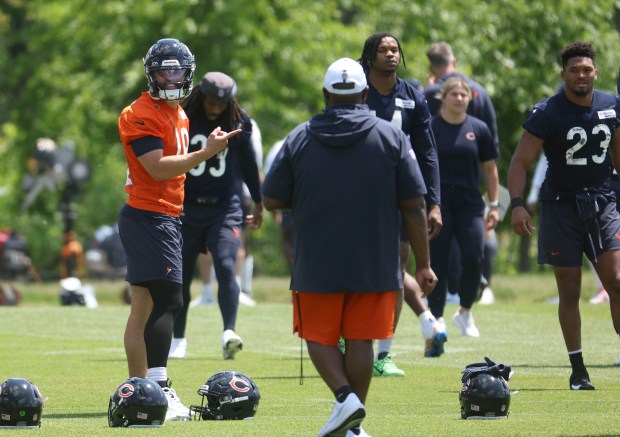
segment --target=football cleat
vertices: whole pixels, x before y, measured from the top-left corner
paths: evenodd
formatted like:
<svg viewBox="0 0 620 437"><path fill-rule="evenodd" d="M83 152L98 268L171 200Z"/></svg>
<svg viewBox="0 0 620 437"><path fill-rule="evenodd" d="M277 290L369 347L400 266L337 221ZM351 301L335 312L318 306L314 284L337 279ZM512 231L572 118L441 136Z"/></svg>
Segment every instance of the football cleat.
<svg viewBox="0 0 620 437"><path fill-rule="evenodd" d="M424 357L438 357L445 352L444 345L447 341L447 333L444 328L442 331L438 330L435 333L432 338L425 340L425 350ZM440 324L436 324L440 326Z"/></svg>
<svg viewBox="0 0 620 437"><path fill-rule="evenodd" d="M570 389L573 390L595 390L594 385L590 382L589 375L587 371L574 374L576 373L572 374L569 381Z"/></svg>
<svg viewBox="0 0 620 437"><path fill-rule="evenodd" d="M374 361L373 368L373 376L399 377L405 376L405 372L397 367L395 363L393 362L391 354L388 353L383 357Z"/></svg>
<svg viewBox="0 0 620 437"><path fill-rule="evenodd" d="M224 331L222 335L222 344L223 358L226 360L234 359L237 352L243 349L243 340L234 331L229 329Z"/></svg>

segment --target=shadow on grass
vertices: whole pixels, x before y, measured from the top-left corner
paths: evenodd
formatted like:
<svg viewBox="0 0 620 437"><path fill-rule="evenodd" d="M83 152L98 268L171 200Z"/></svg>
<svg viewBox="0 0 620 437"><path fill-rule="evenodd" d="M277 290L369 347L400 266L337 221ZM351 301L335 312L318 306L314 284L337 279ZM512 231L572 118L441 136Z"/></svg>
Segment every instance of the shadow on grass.
<svg viewBox="0 0 620 437"><path fill-rule="evenodd" d="M529 368L532 369L566 369L570 370L571 368L570 364L568 363L564 365L549 365L527 364L511 364L511 368L516 371L519 369ZM589 369L595 368L600 369L606 369L619 367L612 363L608 364L590 364L586 363L586 368Z"/></svg>
<svg viewBox="0 0 620 437"><path fill-rule="evenodd" d="M108 415L107 412L87 413L76 413L68 414L64 413L58 414L49 414L44 412L43 419L72 419L77 418L75 419L96 418L102 418L102 417L107 419Z"/></svg>
<svg viewBox="0 0 620 437"><path fill-rule="evenodd" d="M253 377L253 379L258 380L293 380L301 378L298 374L293 376L271 376ZM304 374L303 379L318 379L321 377L318 375L305 375Z"/></svg>

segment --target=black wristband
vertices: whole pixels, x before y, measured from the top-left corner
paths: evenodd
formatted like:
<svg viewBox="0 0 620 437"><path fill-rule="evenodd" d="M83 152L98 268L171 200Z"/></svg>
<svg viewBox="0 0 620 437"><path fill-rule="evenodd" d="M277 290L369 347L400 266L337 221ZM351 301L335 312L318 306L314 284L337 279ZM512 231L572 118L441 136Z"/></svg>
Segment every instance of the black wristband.
<svg viewBox="0 0 620 437"><path fill-rule="evenodd" d="M516 197L511 199L511 208L513 209L517 207L525 207L525 203L523 199L520 197Z"/></svg>

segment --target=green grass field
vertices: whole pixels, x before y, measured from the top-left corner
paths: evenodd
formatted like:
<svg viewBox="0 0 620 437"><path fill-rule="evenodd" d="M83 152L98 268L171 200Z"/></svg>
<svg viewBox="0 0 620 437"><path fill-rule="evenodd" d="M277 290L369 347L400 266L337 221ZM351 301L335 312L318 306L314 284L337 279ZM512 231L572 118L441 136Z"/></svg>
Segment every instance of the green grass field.
<svg viewBox="0 0 620 437"><path fill-rule="evenodd" d="M0 382L15 376L27 377L38 386L46 399L41 428L36 434L51 436L153 435L174 436L224 435L231 436L315 436L331 412L333 396L316 373L304 348L303 360L304 380L300 386L300 340L290 332L292 315L286 279L255 278L256 308L240 307L237 330L244 340L244 349L234 361L223 361L220 348L221 320L217 307L192 308L189 315L187 359L169 361L169 373L176 391L186 405L201 403L196 390L210 375L221 370L237 370L250 376L257 384L263 396L255 420L227 422L170 422L160 429L110 429L107 425L108 397L127 376L122 338L129 307L120 303L121 282L94 282L100 308L60 307L57 284L16 284L24 294L20 307L0 307ZM555 284L549 272L511 277L496 276L493 283L497 301L494 305L473 307L481 338L463 338L449 320L446 353L438 358L423 358L423 343L417 319L409 309L404 309L393 347L396 363L408 373L404 378L374 378L371 386L363 428L374 436L620 436L620 367L613 367L613 361L620 357L620 343L612 328L608 306L587 304L595 285L590 275L585 274L582 307L584 357L596 390L592 392L575 392L568 390L569 365L557 317L557 305L545 303L555 292ZM516 372L509 384L513 392L509 419L496 421L463 421L459 411L460 371L471 362L479 362L486 355L499 362L512 365ZM445 309L448 319L456 309L453 304Z"/></svg>

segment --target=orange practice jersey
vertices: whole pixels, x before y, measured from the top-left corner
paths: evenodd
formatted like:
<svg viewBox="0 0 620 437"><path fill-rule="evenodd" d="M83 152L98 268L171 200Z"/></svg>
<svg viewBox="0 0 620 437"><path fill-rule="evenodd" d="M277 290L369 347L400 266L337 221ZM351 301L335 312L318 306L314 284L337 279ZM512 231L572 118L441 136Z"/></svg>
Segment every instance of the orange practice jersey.
<svg viewBox="0 0 620 437"><path fill-rule="evenodd" d="M163 102L154 99L145 91L140 97L122 111L118 121L118 127L128 166L128 171L125 189L128 194L127 204L135 208L145 210L163 213L176 217L180 216L183 203L185 174L161 181L153 179L139 161L132 148L131 142L143 137L157 137L163 140L163 156L183 155L188 153L189 138L189 121L180 104L176 110Z"/></svg>

